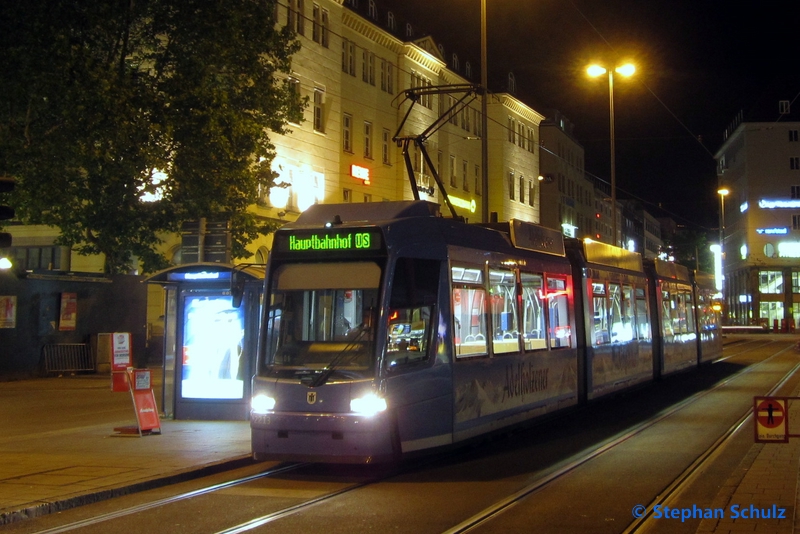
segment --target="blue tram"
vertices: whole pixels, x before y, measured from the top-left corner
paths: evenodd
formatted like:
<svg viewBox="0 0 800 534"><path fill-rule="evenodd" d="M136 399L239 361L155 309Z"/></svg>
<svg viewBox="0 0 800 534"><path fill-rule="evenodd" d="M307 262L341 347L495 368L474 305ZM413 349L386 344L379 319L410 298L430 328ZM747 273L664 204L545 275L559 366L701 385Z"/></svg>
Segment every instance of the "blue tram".
<svg viewBox="0 0 800 534"><path fill-rule="evenodd" d="M394 460L433 449L457 444L645 381L685 366L683 354L664 361L662 346L677 354L676 339L653 331L669 323L671 328L697 316L689 314L654 322L668 293L676 282L665 276L656 284L639 256L607 245L564 239L558 232L520 221L475 226L439 216L437 205L418 200L369 204L316 205L276 232L265 284L265 298L251 411L252 449L256 459L269 459L367 463ZM685 336L683 350L693 346L693 365L702 359L699 350L711 347ZM691 282L687 300L675 301L693 306Z"/></svg>

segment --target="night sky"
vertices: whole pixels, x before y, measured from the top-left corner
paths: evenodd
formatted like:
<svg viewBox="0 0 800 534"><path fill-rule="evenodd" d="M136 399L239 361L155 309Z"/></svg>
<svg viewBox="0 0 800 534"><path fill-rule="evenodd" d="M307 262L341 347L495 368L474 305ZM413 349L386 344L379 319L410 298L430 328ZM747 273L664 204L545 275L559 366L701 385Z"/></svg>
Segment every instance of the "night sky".
<svg viewBox="0 0 800 534"><path fill-rule="evenodd" d="M515 74L518 98L542 113L551 108L561 110L575 125L575 136L585 148L585 171L609 182L609 111L607 78L589 79L584 68L591 62L604 59L607 63L630 59L638 66L634 79L615 78L615 100L618 197L638 196L656 216L673 216L679 223L698 228L716 229L718 204L714 153L721 147L724 133L741 109L745 112L787 78L792 78L782 99L793 100L800 91L800 11L796 2L768 2L704 0L487 0L489 90L504 91L509 70ZM446 54L458 53L461 63L471 61L476 82L480 82L480 0L381 0L377 5L393 10L400 21L412 23L417 38L428 34L445 47ZM777 120L777 98L774 107Z"/></svg>

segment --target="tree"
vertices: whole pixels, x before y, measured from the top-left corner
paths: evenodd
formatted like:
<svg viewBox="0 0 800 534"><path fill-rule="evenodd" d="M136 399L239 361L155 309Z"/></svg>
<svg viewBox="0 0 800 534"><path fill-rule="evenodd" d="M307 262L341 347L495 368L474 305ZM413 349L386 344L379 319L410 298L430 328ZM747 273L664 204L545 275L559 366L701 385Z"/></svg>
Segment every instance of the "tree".
<svg viewBox="0 0 800 534"><path fill-rule="evenodd" d="M704 231L685 227L680 227L671 239L665 240L665 245L671 252L676 263L689 267L691 269L698 269L703 272L714 273L714 262L707 235Z"/></svg>
<svg viewBox="0 0 800 534"><path fill-rule="evenodd" d="M290 29L276 26L276 0L27 0L1 3L0 12L0 174L18 181L12 201L21 222L59 227L59 243L74 247L80 254L105 254L107 272L125 272L136 255L148 272L166 265L166 259L156 252L165 232L176 232L184 220L227 217L231 219L234 257L246 256L245 246L258 235L274 230L247 210L273 183L271 164L275 152L268 135L287 133L287 119L296 117L305 103L297 99L283 74L290 72L291 56L299 47ZM143 202L146 193L155 201Z"/></svg>

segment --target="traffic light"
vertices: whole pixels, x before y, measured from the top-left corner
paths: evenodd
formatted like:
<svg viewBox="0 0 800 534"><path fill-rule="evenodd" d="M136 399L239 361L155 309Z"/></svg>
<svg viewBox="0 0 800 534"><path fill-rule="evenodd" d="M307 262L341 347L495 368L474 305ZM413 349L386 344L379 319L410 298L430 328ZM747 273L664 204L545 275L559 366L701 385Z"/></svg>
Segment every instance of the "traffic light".
<svg viewBox="0 0 800 534"><path fill-rule="evenodd" d="M15 214L14 209L6 205L0 205L0 221L6 220L14 218ZM12 191L15 185L15 181L5 178L0 178L0 193L6 193ZM0 232L0 249L9 248L12 243L12 237L10 233Z"/></svg>

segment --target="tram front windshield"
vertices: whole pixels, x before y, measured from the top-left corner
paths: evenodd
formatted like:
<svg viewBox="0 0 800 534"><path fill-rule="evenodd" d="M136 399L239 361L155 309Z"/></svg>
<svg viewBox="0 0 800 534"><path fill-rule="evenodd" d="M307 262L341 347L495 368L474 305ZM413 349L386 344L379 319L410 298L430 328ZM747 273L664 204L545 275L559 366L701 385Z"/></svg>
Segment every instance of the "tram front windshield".
<svg viewBox="0 0 800 534"><path fill-rule="evenodd" d="M375 262L342 262L333 263L284 264L276 269L270 294L270 305L266 317L266 332L264 362L259 374L279 378L311 379L326 370L326 382L371 378L374 374L374 344L377 307L381 269Z"/></svg>

